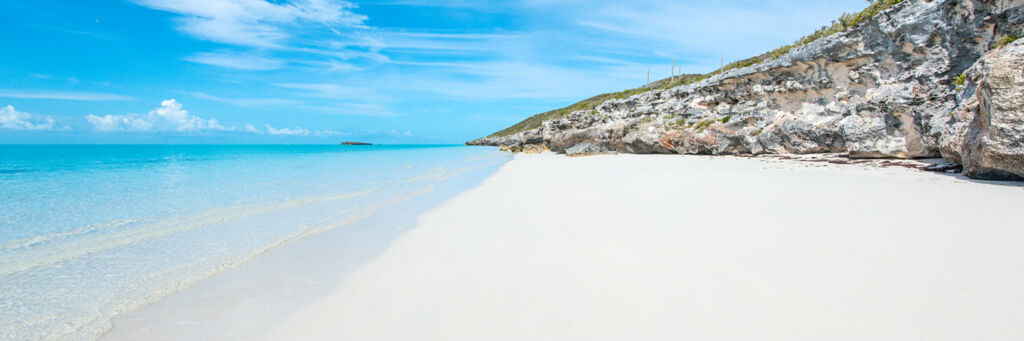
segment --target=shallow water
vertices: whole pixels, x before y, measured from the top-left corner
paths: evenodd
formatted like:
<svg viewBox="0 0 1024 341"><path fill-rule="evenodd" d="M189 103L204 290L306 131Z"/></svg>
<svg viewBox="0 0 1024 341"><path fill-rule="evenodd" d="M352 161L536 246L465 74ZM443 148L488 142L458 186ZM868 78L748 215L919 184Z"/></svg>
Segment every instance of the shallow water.
<svg viewBox="0 0 1024 341"><path fill-rule="evenodd" d="M475 181L508 160L508 156L493 149L451 146L0 146L0 263L0 339L93 339L109 327L111 317L137 308L249 260L281 244L365 219L381 208L438 190L438 186L458 186L461 181Z"/></svg>

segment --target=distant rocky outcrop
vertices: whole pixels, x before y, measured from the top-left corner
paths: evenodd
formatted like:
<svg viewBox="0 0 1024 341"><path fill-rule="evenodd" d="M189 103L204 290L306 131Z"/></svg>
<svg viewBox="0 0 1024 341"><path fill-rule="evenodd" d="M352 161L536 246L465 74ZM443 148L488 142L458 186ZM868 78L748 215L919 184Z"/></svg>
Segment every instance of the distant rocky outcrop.
<svg viewBox="0 0 1024 341"><path fill-rule="evenodd" d="M339 145L344 145L348 146L355 145L365 146L370 145L374 145L371 143L361 142L349 141L345 141L347 142L343 142Z"/></svg>
<svg viewBox="0 0 1024 341"><path fill-rule="evenodd" d="M569 153L584 149L586 155L598 152L706 154L778 154L845 153L854 158L910 158L943 157L963 165L965 176L986 179L1024 179L1024 67L1024 40L1012 42L1024 33L1024 0L906 0L849 29L792 49L775 59L717 74L696 83L640 93L627 98L609 100L592 109L573 112L566 117L544 121L541 127L506 136L492 136L467 142L472 145L541 145L556 152Z"/></svg>

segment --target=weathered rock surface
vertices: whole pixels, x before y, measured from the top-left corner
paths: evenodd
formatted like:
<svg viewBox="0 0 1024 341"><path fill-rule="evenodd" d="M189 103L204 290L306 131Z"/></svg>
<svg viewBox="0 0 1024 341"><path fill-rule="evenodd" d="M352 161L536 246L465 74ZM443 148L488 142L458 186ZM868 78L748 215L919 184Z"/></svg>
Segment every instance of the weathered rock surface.
<svg viewBox="0 0 1024 341"><path fill-rule="evenodd" d="M950 132L944 136L941 142L942 151L945 158L964 164L964 174L975 178L1005 180L1024 180L1024 39L1015 43L988 53L964 74L966 82L961 92L962 102L953 113Z"/></svg>
<svg viewBox="0 0 1024 341"><path fill-rule="evenodd" d="M542 144L528 144L523 146L522 152L528 154L537 154L542 153L549 150L546 145Z"/></svg>
<svg viewBox="0 0 1024 341"><path fill-rule="evenodd" d="M614 151L588 142L584 142L572 146L564 150L565 154L569 156L583 156L601 154L609 153L613 153Z"/></svg>
<svg viewBox="0 0 1024 341"><path fill-rule="evenodd" d="M998 49L982 59L1000 37L1024 33L1024 0L908 0L883 12L859 26L794 49L780 58L748 67L730 70L702 81L665 90L654 90L624 99L608 101L591 110L573 112L566 117L544 122L542 127L510 136L481 138L467 143L478 145L507 145L542 144L559 153L584 143L599 150L633 153L729 154L765 154L846 153L855 158L918 158L943 156L963 164L968 176L987 178L1010 178L1013 173L1021 177L1021 97L1020 83L1013 83L1013 66L1020 77L1019 56L1014 54L1020 43ZM953 79L970 68L971 84L961 87Z"/></svg>

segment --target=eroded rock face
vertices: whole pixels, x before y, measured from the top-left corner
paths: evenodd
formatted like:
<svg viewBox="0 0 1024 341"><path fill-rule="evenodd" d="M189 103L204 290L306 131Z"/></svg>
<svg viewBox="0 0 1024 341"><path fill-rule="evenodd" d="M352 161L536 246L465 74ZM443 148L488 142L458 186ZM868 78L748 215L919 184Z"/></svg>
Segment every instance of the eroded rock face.
<svg viewBox="0 0 1024 341"><path fill-rule="evenodd" d="M975 64L1002 36L1024 33L1024 0L906 0L852 30L832 35L796 49L772 61L726 72L697 83L664 90L654 90L624 99L605 102L595 109L571 113L566 118L547 121L539 128L507 137L478 139L470 143L484 145L542 143L558 153L584 143L603 149L629 153L676 153L689 154L846 153L855 158L916 158L945 156L953 161L974 160L981 154L980 170L968 173L980 176L988 169L1003 169L1008 166L994 166L994 160L1017 160L999 153L1021 153L1020 140L1013 140L1008 129L1016 119L1002 116L1010 111L992 101L1007 101L1016 94L1018 100L1024 95L1004 82L983 87L995 95L987 104L995 118L969 110L971 101L983 106L986 101L955 84L955 77ZM980 142L962 141L977 116L984 118L976 130L987 130ZM963 145L984 146L969 152L960 151ZM993 136L992 127L1001 132Z"/></svg>
<svg viewBox="0 0 1024 341"><path fill-rule="evenodd" d="M1010 45L994 50L987 54L964 74L966 82L962 90L963 101L952 114L952 123L942 142L943 155L964 165L964 174L972 178L1002 180L1024 180L1024 39Z"/></svg>
<svg viewBox="0 0 1024 341"><path fill-rule="evenodd" d="M564 150L565 154L569 156L584 156L610 153L614 153L614 151L588 142L584 142L572 146Z"/></svg>
<svg viewBox="0 0 1024 341"><path fill-rule="evenodd" d="M528 154L539 154L544 152L549 151L549 150L546 145L542 144L528 144L523 146L522 152Z"/></svg>

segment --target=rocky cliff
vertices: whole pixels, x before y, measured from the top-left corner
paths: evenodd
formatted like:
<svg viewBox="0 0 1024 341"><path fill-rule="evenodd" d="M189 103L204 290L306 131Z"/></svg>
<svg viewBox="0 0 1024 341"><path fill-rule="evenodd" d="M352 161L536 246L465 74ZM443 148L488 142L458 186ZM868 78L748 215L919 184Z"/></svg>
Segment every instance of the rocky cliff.
<svg viewBox="0 0 1024 341"><path fill-rule="evenodd" d="M510 135L481 138L467 144L519 146L535 144L572 155L605 152L705 154L765 154L846 153L853 158L907 158L942 157L963 164L966 176L990 179L1024 179L1024 40L1012 41L1024 33L1024 0L906 0L849 29L795 48L777 58L746 67L728 70L696 83L660 90L645 91L627 98L609 100L591 109L576 111L563 118L547 120L539 127Z"/></svg>

